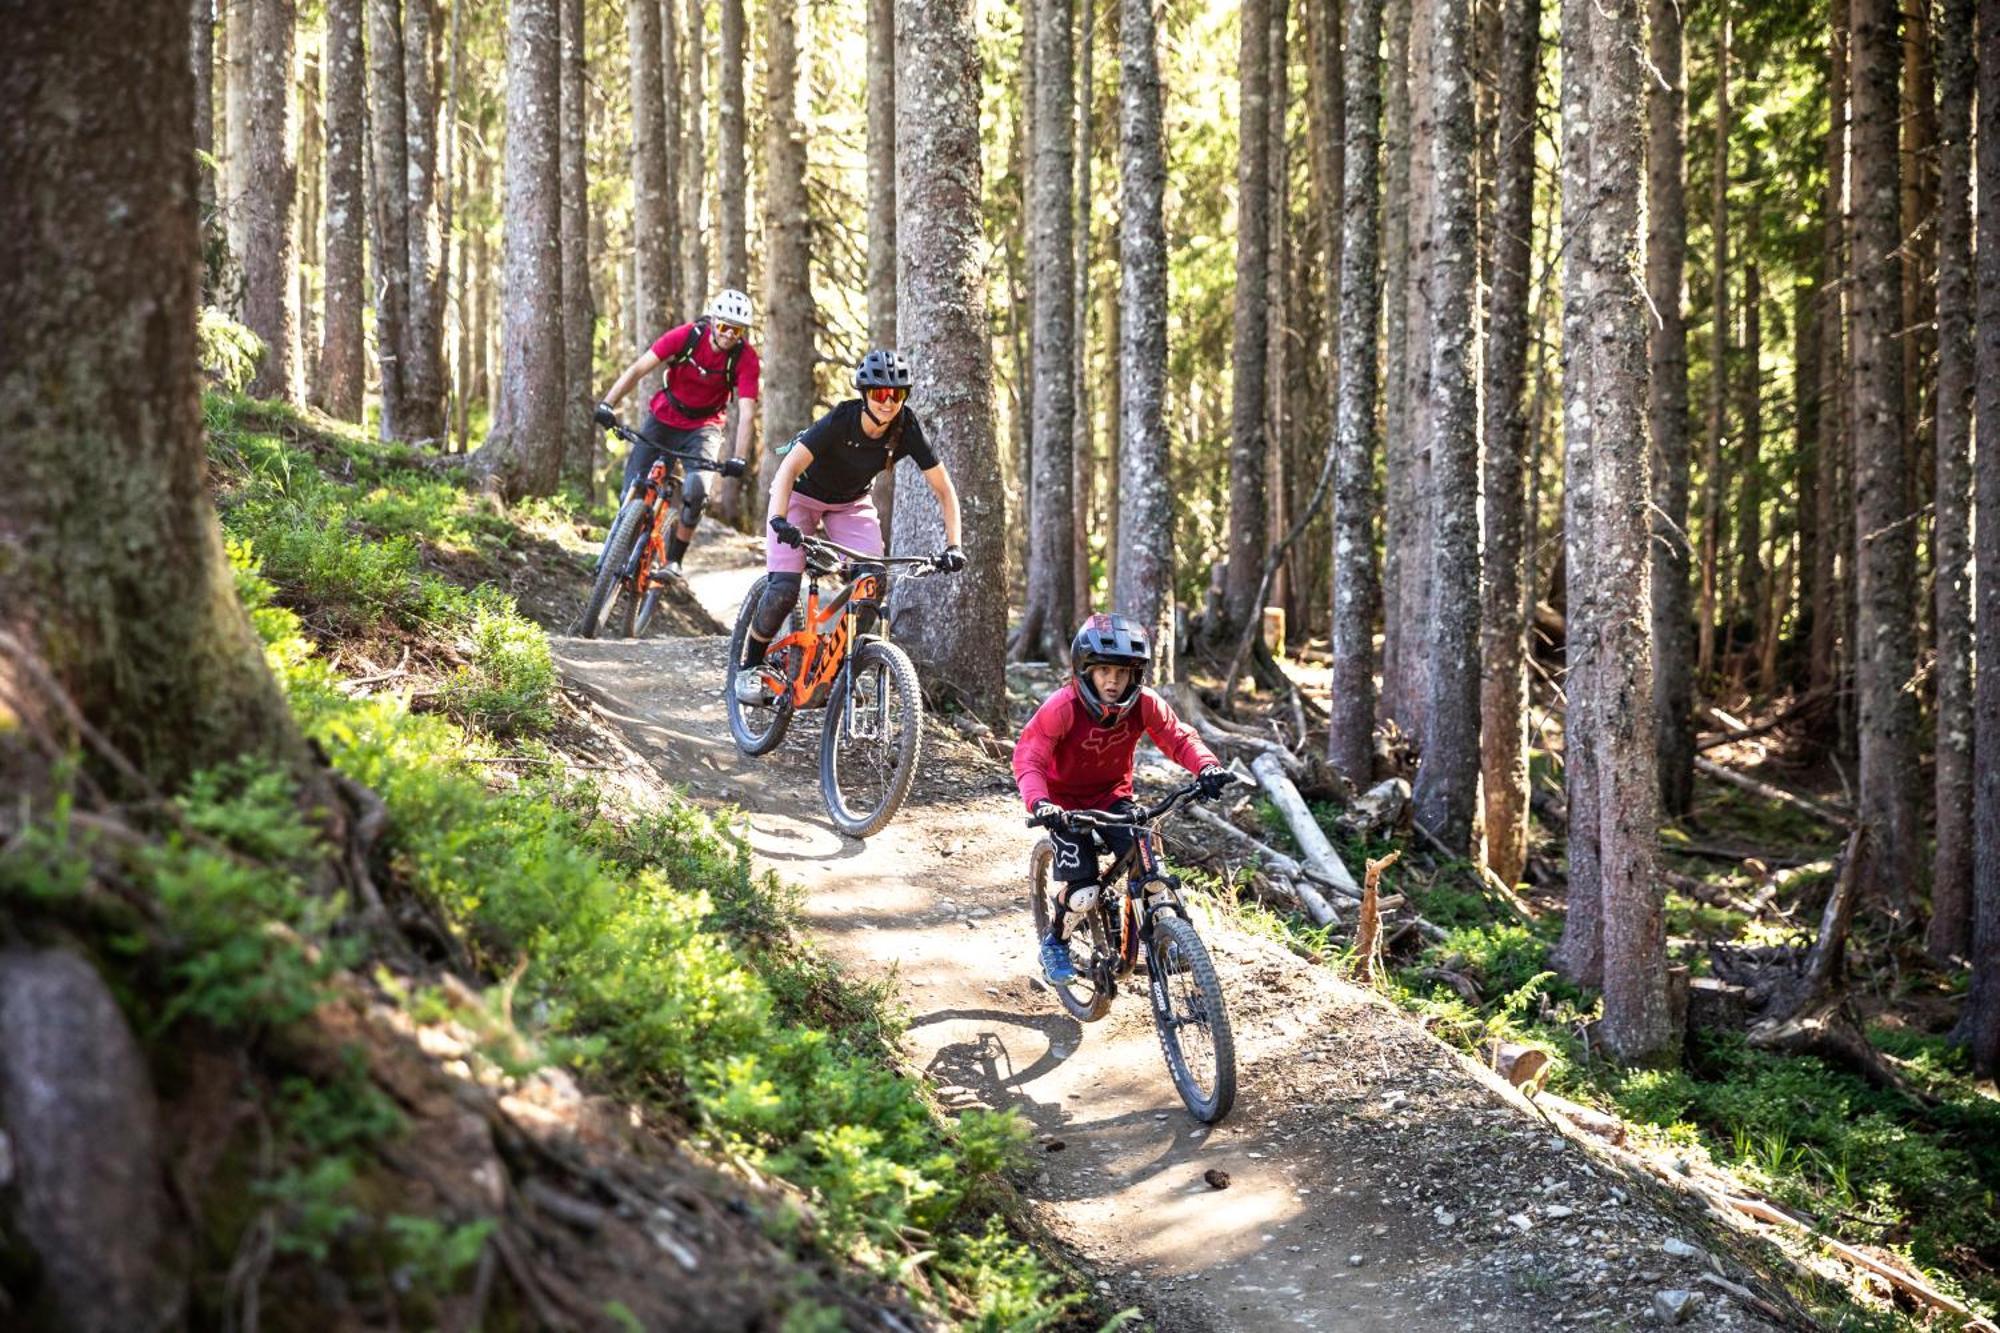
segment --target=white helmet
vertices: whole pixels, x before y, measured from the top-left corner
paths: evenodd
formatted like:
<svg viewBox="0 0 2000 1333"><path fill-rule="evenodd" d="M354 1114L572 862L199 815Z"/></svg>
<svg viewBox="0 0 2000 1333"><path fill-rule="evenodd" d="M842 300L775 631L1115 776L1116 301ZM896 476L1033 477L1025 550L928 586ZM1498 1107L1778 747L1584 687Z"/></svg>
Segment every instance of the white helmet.
<svg viewBox="0 0 2000 1333"><path fill-rule="evenodd" d="M722 289L711 298L704 312L704 316L712 320L731 323L747 328L753 324L753 312L750 299L744 292L734 289Z"/></svg>

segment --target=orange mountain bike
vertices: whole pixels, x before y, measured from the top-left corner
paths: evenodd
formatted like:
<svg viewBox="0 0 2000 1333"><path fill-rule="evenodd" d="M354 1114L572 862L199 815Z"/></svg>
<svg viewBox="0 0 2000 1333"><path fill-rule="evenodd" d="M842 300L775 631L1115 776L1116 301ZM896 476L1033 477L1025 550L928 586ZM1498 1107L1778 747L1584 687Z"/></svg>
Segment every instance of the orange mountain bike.
<svg viewBox="0 0 2000 1333"><path fill-rule="evenodd" d="M851 837L866 838L885 827L908 797L917 765L923 706L915 668L903 650L886 640L886 615L878 619L876 631L862 636L854 627L860 603L879 604L885 595L883 567L901 566L917 577L939 570L934 557L868 555L816 537L805 537L807 585L804 609L792 612L792 631L769 644L762 670L776 697L770 706L745 705L735 698L736 679L756 610L770 576L759 577L744 600L732 634L723 692L732 736L744 755L763 755L780 745L797 710L825 707L820 753L820 783L826 810L837 828ZM820 582L833 577L840 585L829 600L821 601Z"/></svg>
<svg viewBox="0 0 2000 1333"><path fill-rule="evenodd" d="M680 495L681 473L675 462L697 470L720 471L722 465L697 452L666 451L631 488L613 521L599 560L594 584L575 628L584 638L597 638L604 634L635 638L644 636L662 597L667 535L673 528ZM638 433L616 424L608 428L635 448L643 442Z"/></svg>

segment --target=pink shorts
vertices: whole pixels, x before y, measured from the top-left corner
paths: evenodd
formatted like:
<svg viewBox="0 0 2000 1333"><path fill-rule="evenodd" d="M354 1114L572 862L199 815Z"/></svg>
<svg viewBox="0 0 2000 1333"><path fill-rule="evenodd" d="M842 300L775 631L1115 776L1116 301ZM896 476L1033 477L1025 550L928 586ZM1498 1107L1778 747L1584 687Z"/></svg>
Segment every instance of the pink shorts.
<svg viewBox="0 0 2000 1333"><path fill-rule="evenodd" d="M851 549L874 555L882 554L884 548L878 515L868 494L846 504L828 504L793 492L786 515L787 520L808 537L818 535L823 523L826 539ZM767 533L767 571L774 573L802 573L805 568L805 552L777 540L776 533Z"/></svg>

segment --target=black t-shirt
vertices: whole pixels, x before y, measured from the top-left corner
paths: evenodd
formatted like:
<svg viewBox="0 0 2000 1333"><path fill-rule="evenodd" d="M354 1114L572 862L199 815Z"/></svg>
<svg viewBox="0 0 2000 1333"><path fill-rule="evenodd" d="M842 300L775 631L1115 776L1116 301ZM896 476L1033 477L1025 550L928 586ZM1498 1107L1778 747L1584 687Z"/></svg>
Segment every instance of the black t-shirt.
<svg viewBox="0 0 2000 1333"><path fill-rule="evenodd" d="M882 438L869 438L863 431L862 399L844 400L801 433L794 441L809 450L813 461L796 477L794 491L825 504L848 504L865 496L875 477L901 458L912 458L923 471L938 465L915 413L906 405Z"/></svg>

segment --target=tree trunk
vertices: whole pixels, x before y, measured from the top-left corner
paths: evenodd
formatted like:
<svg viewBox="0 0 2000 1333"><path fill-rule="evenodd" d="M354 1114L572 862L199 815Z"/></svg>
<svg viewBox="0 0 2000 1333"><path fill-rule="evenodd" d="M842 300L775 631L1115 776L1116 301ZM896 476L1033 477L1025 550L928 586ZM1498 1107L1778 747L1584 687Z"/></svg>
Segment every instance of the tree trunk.
<svg viewBox="0 0 2000 1333"><path fill-rule="evenodd" d="M241 314L242 282L248 214L244 201L249 173L251 115L250 111L252 30L254 0L224 0L224 65L226 73L223 124L224 145L222 202L230 261L226 306L234 313Z"/></svg>
<svg viewBox="0 0 2000 1333"><path fill-rule="evenodd" d="M710 198L707 188L706 28L707 22L705 0L687 0L683 63L684 103L682 108L679 211L681 224L677 237L681 261L680 289L688 303L705 302L710 291L706 209Z"/></svg>
<svg viewBox="0 0 2000 1333"><path fill-rule="evenodd" d="M1594 203L1586 225L1587 254L1569 250L1568 263L1584 265L1585 326L1592 343L1590 381L1593 422L1592 580L1598 584L1591 640L1598 657L1589 677L1596 740L1604 984L1603 1039L1608 1052L1625 1063L1652 1062L1669 1053L1675 1041L1666 994L1664 899L1657 864L1658 809L1649 612L1649 460L1646 439L1646 310L1631 276L1640 268L1639 197L1623 185L1642 171L1642 69L1634 56L1642 37L1638 0L1567 0L1597 6L1590 27L1592 57L1587 108Z"/></svg>
<svg viewBox="0 0 2000 1333"><path fill-rule="evenodd" d="M252 53L248 112L253 120L249 146L244 259L244 324L266 344L249 390L253 395L298 405L303 401L299 372L296 262L297 161L292 131L292 71L295 41L296 13L293 0L254 0L251 19Z"/></svg>
<svg viewBox="0 0 2000 1333"><path fill-rule="evenodd" d="M1076 392L1071 445L1073 506L1075 514L1071 560L1074 589L1070 601L1072 618L1079 618L1093 610L1093 583L1090 559L1090 539L1095 527L1092 498L1095 446L1089 342L1091 299L1092 175L1096 7L1093 0L1082 0L1077 83L1077 127L1075 156L1073 336Z"/></svg>
<svg viewBox="0 0 2000 1333"><path fill-rule="evenodd" d="M683 291L681 258L686 244L689 220L683 217L680 205L681 156L685 126L680 0L660 0L661 94L663 105L663 204L668 263L662 281L662 307L666 314L662 328L679 322L685 310L698 307L706 293Z"/></svg>
<svg viewBox="0 0 2000 1333"><path fill-rule="evenodd" d="M190 60L195 80L193 113L194 145L197 156L197 212L203 268L202 301L207 305L217 298L223 258L216 163L218 157L215 139L215 71L216 57L214 0L192 0Z"/></svg>
<svg viewBox="0 0 2000 1333"><path fill-rule="evenodd" d="M1696 669L1703 678L1715 671L1717 620L1720 597L1718 571L1729 518L1722 506L1722 457L1726 424L1728 381L1728 154L1731 18L1726 0L1717 27L1717 82L1714 111L1710 225L1712 242L1711 350L1709 372L1709 413L1701 494L1702 535Z"/></svg>
<svg viewBox="0 0 2000 1333"><path fill-rule="evenodd" d="M632 310L636 341L649 344L658 333L676 324L679 316L671 301L672 236L668 200L666 105L661 74L660 0L628 0L626 11L627 40L630 54L629 95L632 132L631 142L633 282ZM659 376L656 372L641 381L633 414L643 419L644 406L658 386Z"/></svg>
<svg viewBox="0 0 2000 1333"><path fill-rule="evenodd" d="M1562 0L1560 116L1563 248L1562 369L1564 472L1562 521L1565 628L1563 766L1567 814L1567 900L1563 933L1554 957L1557 967L1575 984L1594 987L1603 983L1603 886L1600 865L1600 801L1598 769L1595 671L1600 663L1595 641L1600 582L1595 578L1593 449L1600 443L1595 425L1594 345L1590 337L1586 277L1590 270L1586 221L1594 201L1590 156L1589 95L1593 83L1591 30L1595 22L1596 0Z"/></svg>
<svg viewBox="0 0 2000 1333"><path fill-rule="evenodd" d="M180 0L111 5L86 0L62 7L17 7L0 48L0 85L11 92L0 128L0 308L0 476L0 526L11 556L0 563L0 628L17 646L0 650L0 706L13 720L0 742L0 770L16 776L33 732L80 744L54 701L32 685L23 651L42 661L90 724L147 778L172 792L195 770L245 756L266 756L303 774L311 762L238 599L208 491L195 334L199 273L193 146L194 80L187 56L189 8ZM289 66L289 27L266 20L264 34L287 58L270 62L281 76ZM98 755L86 763L113 791L129 789Z"/></svg>
<svg viewBox="0 0 2000 1333"><path fill-rule="evenodd" d="M1973 87L1973 0L1944 0L1939 9L1938 42L1940 179L1937 230L1937 277L1938 385L1934 521L1936 678L1935 859L1927 950L1941 965L1968 955L1971 946L1973 838L1972 562L1971 531L1974 365L1971 142Z"/></svg>
<svg viewBox="0 0 2000 1333"><path fill-rule="evenodd" d="M1429 624L1422 755L1413 790L1413 818L1457 856L1470 856L1479 762L1479 636L1480 588L1479 419L1476 374L1477 202L1472 172L1474 149L1470 0L1435 0L1430 38L1434 76L1433 189L1430 295L1432 303L1430 409L1432 614Z"/></svg>
<svg viewBox="0 0 2000 1333"><path fill-rule="evenodd" d="M1936 312L1935 244L1938 207L1936 180L1938 147L1937 102L1930 27L1931 0L1903 0L1899 3L1901 72L1898 122L1900 135L1899 252L1902 277L1902 316L1897 328L1897 345L1902 358L1903 413L1911 473L1913 506L1921 508L1932 501L1934 421L1927 411L1924 390L1937 348L1932 322ZM1915 617L1919 639L1914 646L1920 655L1931 646L1928 607L1918 602ZM1934 552L1918 550L1914 559L1934 558ZM1919 581L1929 581L1920 567Z"/></svg>
<svg viewBox="0 0 2000 1333"><path fill-rule="evenodd" d="M559 483L563 450L564 365L561 244L560 41L556 0L511 0L507 72L505 255L501 380L490 435L470 465L476 477L509 499L553 494Z"/></svg>
<svg viewBox="0 0 2000 1333"><path fill-rule="evenodd" d="M1386 454L1385 549L1398 553L1393 579L1385 579L1383 691L1385 709L1411 737L1424 734L1431 610L1431 442L1432 294L1435 112L1433 102L1435 78L1431 58L1432 0L1412 0L1408 47L1408 215L1406 280L1402 288L1386 290L1384 299L1403 303L1407 350L1401 380L1388 382L1385 410L1401 419L1399 450Z"/></svg>
<svg viewBox="0 0 2000 1333"><path fill-rule="evenodd" d="M1380 595L1375 561L1377 373L1375 341L1380 299L1376 280L1383 65L1380 59L1382 0L1348 0L1344 128L1343 234L1340 263L1339 349L1341 370L1338 395L1331 652L1332 660L1328 760L1334 769L1359 789L1371 780L1375 707L1373 631ZM1392 64L1387 77L1400 80Z"/></svg>
<svg viewBox="0 0 2000 1333"><path fill-rule="evenodd" d="M1012 651L1015 658L1066 661L1068 637L1074 621L1074 557L1073 426L1075 415L1076 354L1074 310L1075 262L1073 231L1074 147L1070 130L1074 96L1073 7L1069 0L1036 0L1034 139L1027 205L1034 336L1029 383L1031 387L1032 490L1026 549L1027 584L1024 617Z"/></svg>
<svg viewBox="0 0 2000 1333"><path fill-rule="evenodd" d="M719 286L748 291L750 286L747 238L746 126L744 76L747 37L744 0L720 0L720 63L717 82L719 137L718 180L721 272ZM737 478L722 478L718 489L717 516L739 528L752 529L762 520L753 500L757 486ZM733 441L742 404L732 401L726 438ZM873 6L893 8L893 0L872 0ZM893 265L887 280L893 293ZM871 136L875 125L871 100ZM886 532L889 517L884 511L883 520ZM890 225L893 230L893 198ZM893 158L887 168L893 173Z"/></svg>
<svg viewBox="0 0 2000 1333"><path fill-rule="evenodd" d="M1266 484L1268 445L1265 430L1269 325L1268 295L1270 242L1268 101L1272 92L1269 59L1270 0L1243 0L1239 13L1239 94L1236 255L1232 326L1229 527L1222 624L1210 628L1227 640L1260 611L1253 605L1267 539Z"/></svg>
<svg viewBox="0 0 2000 1333"><path fill-rule="evenodd" d="M2000 761L2000 674L1991 664L2000 663L2000 208L1987 206L1977 213L1976 490L1975 655L1981 666L1975 678L1974 794L1974 913L1972 986L1955 1036L1969 1046L1974 1069L1988 1078L2000 1073ZM1981 200L2000 199L2000 0L1979 0L1977 22L1977 189Z"/></svg>
<svg viewBox="0 0 2000 1333"><path fill-rule="evenodd" d="M1497 173L1490 259L1489 335L1485 363L1485 542L1482 588L1480 740L1487 864L1506 885L1516 884L1525 869L1528 798L1524 599L1522 574L1524 536L1531 518L1526 509L1526 379L1533 206L1540 0L1507 0L1503 11L1495 149Z"/></svg>
<svg viewBox="0 0 2000 1333"><path fill-rule="evenodd" d="M407 216L409 311L402 348L404 414L400 439L431 441L443 440L445 384L442 339L444 285L441 264L443 239L438 201L437 138L438 125L436 0L404 0L403 50L407 175L402 201Z"/></svg>
<svg viewBox="0 0 2000 1333"><path fill-rule="evenodd" d="M364 0L328 0L326 46L327 78L325 255L324 302L316 403L330 415L350 423L362 420L365 376L363 310L367 300L362 245L364 139L362 125L366 70L363 36Z"/></svg>
<svg viewBox="0 0 2000 1333"><path fill-rule="evenodd" d="M1739 438L1734 470L1740 482L1736 529L1736 574L1723 643L1741 655L1733 668L1736 678L1748 677L1747 658L1754 654L1758 640L1766 574L1762 561L1762 486L1761 271L1754 258L1744 264L1743 333L1740 357ZM1746 227L1746 251L1756 255L1760 228L1753 203ZM1747 624L1748 636L1739 643L1738 630ZM1771 682L1759 681L1757 685L1768 690Z"/></svg>
<svg viewBox="0 0 2000 1333"><path fill-rule="evenodd" d="M560 64L561 132L561 190L560 219L563 311L562 326L564 385L562 422L565 480L578 484L588 494L593 483L593 445L599 433L592 420L593 388L592 346L595 315L589 279L588 185L586 153L586 32L583 0L559 0L562 41Z"/></svg>
<svg viewBox="0 0 2000 1333"><path fill-rule="evenodd" d="M472 359L469 397L491 405L491 366L492 300L493 289L490 236L486 225L472 227L473 309L471 321ZM491 201L493 195L492 158L482 145L475 152L474 185L481 200Z"/></svg>
<svg viewBox="0 0 2000 1333"><path fill-rule="evenodd" d="M747 244L746 179L746 126L744 80L746 49L745 0L720 0L720 66L717 85L720 153L717 169L720 219L721 286L747 290L750 284ZM875 126L871 109L871 135ZM893 294L893 269L889 283ZM878 7L883 0L871 0ZM893 42L893 31L886 35Z"/></svg>
<svg viewBox="0 0 2000 1333"><path fill-rule="evenodd" d="M299 388L303 401L317 401L316 358L310 351L320 346L320 279L324 272L321 207L324 196L324 96L321 52L317 46L309 45L300 49L294 95L298 105L296 200L298 205L294 228L297 259L292 270L298 319L294 342Z"/></svg>
<svg viewBox="0 0 2000 1333"><path fill-rule="evenodd" d="M1898 48L1894 0L1855 0L1852 10L1855 181L1853 379L1857 601L1860 620L1856 656L1860 743L1859 814L1870 835L1864 843L1859 881L1863 895L1901 914L1919 875L1914 697L1905 687L1914 670L1914 542L1910 472L1903 427L1902 360L1896 337L1900 306L1897 132Z"/></svg>
<svg viewBox="0 0 2000 1333"><path fill-rule="evenodd" d="M1289 399L1296 390L1287 372L1289 345L1296 329L1291 299L1292 291L1289 184L1290 174L1287 128L1290 105L1289 34L1292 0L1268 0L1268 95L1266 99L1268 206L1266 228L1268 248L1264 310L1271 331L1266 338L1265 409L1265 531L1259 551L1259 583L1268 583L1262 597L1253 596L1253 612L1261 625L1262 607L1274 605L1285 611L1290 600L1288 561L1282 546L1288 520L1287 490L1292 469L1288 455L1293 447L1288 413ZM1280 561L1268 580L1264 578L1261 566L1272 552ZM1297 616L1287 613L1287 626L1297 625Z"/></svg>
<svg viewBox="0 0 2000 1333"><path fill-rule="evenodd" d="M1845 327L1845 154L1848 86L1842 5L1836 4L1828 46L1830 121L1825 150L1828 184L1822 199L1822 244L1819 272L1818 444L1815 461L1816 485L1813 498L1816 545L1808 599L1813 618L1809 641L1808 689L1831 693L1852 648L1843 642L1845 583L1851 582L1852 547L1842 541L1843 517L1839 500L1848 468L1842 374Z"/></svg>
<svg viewBox="0 0 2000 1333"><path fill-rule="evenodd" d="M763 304L766 322L761 405L766 444L784 441L811 423L814 406L813 372L815 315L810 282L810 231L805 178L807 151L799 107L804 82L799 60L799 0L774 0L766 10L767 110L764 183L765 219L765 290ZM774 447L763 452L761 497L767 494L779 461Z"/></svg>
<svg viewBox="0 0 2000 1333"><path fill-rule="evenodd" d="M381 402L379 432L383 439L408 438L405 384L409 373L403 350L407 344L410 313L409 235L406 191L401 183L408 179L409 154L405 114L403 32L400 0L368 0L368 39L371 88L369 112L373 143L372 181L373 259L377 273L375 332Z"/></svg>
<svg viewBox="0 0 2000 1333"><path fill-rule="evenodd" d="M1115 230L1110 237L1110 259L1118 280L1105 284L1102 295L1104 306L1100 319L1106 343L1104 353L1104 401L1103 416L1109 436L1104 458L1103 492L1107 496L1102 534L1105 566L1104 589L1113 606L1119 582L1120 554L1125 531L1124 512L1127 503L1122 484L1121 453L1123 387L1122 316L1121 291L1123 264L1119 238Z"/></svg>
<svg viewBox="0 0 2000 1333"><path fill-rule="evenodd" d="M893 610L895 634L924 667L928 685L990 722L998 722L1006 701L1002 664L995 647L1005 639L1005 586L990 573L1003 568L1005 535L988 338L981 224L980 59L971 0L900 0L897 17L899 259L898 316L900 336L917 372L912 405L922 413L938 459L949 469L961 496L964 547L974 572L960 579L906 580L896 588ZM895 547L906 552L935 551L944 545L941 517L924 481L913 468L900 468Z"/></svg>
<svg viewBox="0 0 2000 1333"><path fill-rule="evenodd" d="M1118 357L1119 414L1118 459L1120 510L1113 607L1152 629L1156 649L1155 682L1171 682L1174 644L1173 515L1169 436L1165 419L1167 372L1167 264L1163 205L1166 176L1158 43L1153 6L1128 1L1120 4L1120 277Z"/></svg>
<svg viewBox="0 0 2000 1333"><path fill-rule="evenodd" d="M1377 699L1379 720L1406 723L1407 715L1391 692L1403 676L1404 639L1398 628L1403 566L1410 553L1393 538L1408 541L1408 430L1400 396L1405 392L1409 345L1407 291L1410 267L1410 96L1407 66L1410 41L1412 0L1387 0L1383 12L1387 48L1383 114L1384 192L1381 235L1383 358L1380 392L1385 485L1382 501L1384 533L1380 593L1382 627L1381 692Z"/></svg>
<svg viewBox="0 0 2000 1333"><path fill-rule="evenodd" d="M1653 448L1652 630L1657 668L1653 677L1662 813L1683 816L1692 804L1694 660L1688 532L1690 453L1688 426L1688 355L1685 316L1686 209L1685 164L1687 101L1682 10L1675 0L1648 0L1650 60L1660 79L1648 83L1648 198L1647 291L1660 322L1651 332L1649 345L1648 416Z"/></svg>

